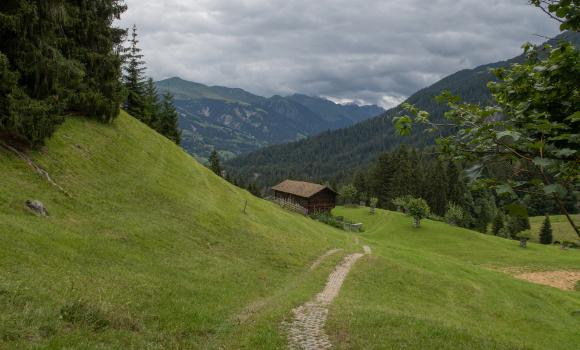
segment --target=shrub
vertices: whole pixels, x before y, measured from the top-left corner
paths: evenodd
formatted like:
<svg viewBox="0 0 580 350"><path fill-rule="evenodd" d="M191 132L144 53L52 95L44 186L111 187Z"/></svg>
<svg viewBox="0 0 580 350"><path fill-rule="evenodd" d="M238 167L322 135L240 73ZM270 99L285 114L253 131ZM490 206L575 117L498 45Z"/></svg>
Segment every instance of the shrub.
<svg viewBox="0 0 580 350"><path fill-rule="evenodd" d="M395 198L392 202L397 208L398 211L402 211L406 214L409 214L409 206L410 202L414 199L414 197L409 195L405 195L405 196Z"/></svg>
<svg viewBox="0 0 580 350"><path fill-rule="evenodd" d="M504 215L502 211L498 209L497 213L494 218L492 225L492 233L497 236L501 235L500 234L500 232L504 227Z"/></svg>
<svg viewBox="0 0 580 350"><path fill-rule="evenodd" d="M344 229L343 222L340 221L336 219L336 218L329 214L324 213L322 214L314 214L310 216L313 219L331 226L336 227L334 228Z"/></svg>
<svg viewBox="0 0 580 350"><path fill-rule="evenodd" d="M499 229L497 236L500 237L508 239L511 239L511 234L510 230L506 227L501 227L503 228Z"/></svg>
<svg viewBox="0 0 580 350"><path fill-rule="evenodd" d="M451 202L449 204L448 202L448 207L447 211L445 215L445 221L450 224L456 226L460 226L463 221L464 217L464 212L462 207Z"/></svg>

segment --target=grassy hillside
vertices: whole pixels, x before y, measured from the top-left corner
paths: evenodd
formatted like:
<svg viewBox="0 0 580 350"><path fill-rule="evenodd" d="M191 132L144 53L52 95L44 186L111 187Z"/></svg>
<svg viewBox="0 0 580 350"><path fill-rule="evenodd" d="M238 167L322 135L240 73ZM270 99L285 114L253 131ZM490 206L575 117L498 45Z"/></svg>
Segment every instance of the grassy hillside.
<svg viewBox="0 0 580 350"><path fill-rule="evenodd" d="M566 241L573 242L580 244L580 240L567 220L565 216L561 215L550 215L550 220L553 232L553 240L556 241L562 242ZM531 217L530 219L531 231L533 235L532 239L539 241L539 234L541 230L545 217L543 216L538 216L536 217ZM580 222L580 214L577 214L572 216L575 223Z"/></svg>
<svg viewBox="0 0 580 350"><path fill-rule="evenodd" d="M285 211L268 202L259 200L218 178L177 147L132 118L124 114L110 126L83 119L69 119L42 150L30 154L72 197L68 197L34 172L22 159L0 149L0 311L0 349L97 349L276 349L285 347L286 340L279 323L292 317L290 310L308 300L320 290L331 270L345 254L361 250L352 235ZM365 209L336 209L337 214L365 223L366 230L358 240L373 247L373 255L360 260L347 279L335 304L331 305L328 331L338 348L369 349L574 349L580 340L580 317L572 313L580 310L580 293L559 290L518 280L499 270L580 270L580 252L533 244L526 250L519 249L517 243L426 220L422 229L412 229L409 217L383 211L371 217ZM42 200L50 212L50 217L36 217L23 204L28 199ZM317 257L332 248L344 248L311 272L310 267ZM247 199L247 214L241 211Z"/></svg>
<svg viewBox="0 0 580 350"><path fill-rule="evenodd" d="M366 229L360 239L373 247L373 256L356 265L336 302L330 309L330 323L327 327L335 344L342 349L576 349L580 341L580 291L564 291L519 280L499 271L504 269L528 271L580 270L580 250L563 251L556 247L530 243L528 249L520 249L517 242L477 233L437 222L425 221L421 229L411 228L411 219L400 214L379 210L377 215L371 216L367 208L351 209L338 208L335 213L365 223Z"/></svg>
<svg viewBox="0 0 580 350"><path fill-rule="evenodd" d="M178 147L127 115L123 114L110 126L80 118L68 120L42 150L31 155L72 197L68 197L40 177L21 159L0 148L0 295L0 349L75 348L163 349L176 348L276 348L285 344L278 325L292 307L306 300L320 288L340 255L330 259L313 272L309 272L309 265L329 248L345 248L345 253L356 248L351 237L343 232L287 212L230 185L200 165ZM34 216L23 204L28 199L39 199L47 206L50 216L46 218ZM241 212L246 200L248 204L246 215Z"/></svg>

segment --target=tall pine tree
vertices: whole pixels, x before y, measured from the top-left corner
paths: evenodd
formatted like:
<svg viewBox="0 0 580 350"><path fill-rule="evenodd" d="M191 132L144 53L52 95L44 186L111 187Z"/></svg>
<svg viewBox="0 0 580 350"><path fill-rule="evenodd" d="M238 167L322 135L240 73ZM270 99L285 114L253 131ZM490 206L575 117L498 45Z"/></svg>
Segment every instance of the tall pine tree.
<svg viewBox="0 0 580 350"><path fill-rule="evenodd" d="M147 124L151 123L147 118L146 112L145 89L145 77L144 79L145 64L141 50L138 45L139 43L137 29L136 25L134 25L131 32L131 37L129 40L129 46L126 50L125 58L126 64L124 69L125 73L124 78L124 84L127 91L127 98L125 102L125 109L128 113Z"/></svg>
<svg viewBox="0 0 580 350"><path fill-rule="evenodd" d="M158 92L156 88L155 84L152 78L148 78L144 86L143 97L144 106L143 115L143 119L148 121L148 124L152 127L157 130L160 120L161 106L159 100Z"/></svg>
<svg viewBox="0 0 580 350"><path fill-rule="evenodd" d="M181 133L178 126L178 114L175 108L173 101L173 95L169 92L165 92L163 95L163 99L160 107L160 111L157 117L158 119L156 126L158 132L174 142L179 145L181 141Z"/></svg>
<svg viewBox="0 0 580 350"><path fill-rule="evenodd" d="M540 243L543 244L552 244L553 240L553 237L551 224L550 219L548 215L546 215L545 219L542 226L539 238L540 238Z"/></svg>
<svg viewBox="0 0 580 350"><path fill-rule="evenodd" d="M221 166L219 156L216 150L214 148L211 153L209 159L209 168L217 175L221 177L223 173L223 170Z"/></svg>

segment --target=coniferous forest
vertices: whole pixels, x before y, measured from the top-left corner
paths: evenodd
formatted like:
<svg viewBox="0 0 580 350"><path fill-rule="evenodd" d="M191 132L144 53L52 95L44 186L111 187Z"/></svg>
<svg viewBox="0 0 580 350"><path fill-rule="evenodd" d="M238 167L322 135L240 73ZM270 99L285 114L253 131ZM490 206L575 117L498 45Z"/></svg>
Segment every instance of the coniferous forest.
<svg viewBox="0 0 580 350"><path fill-rule="evenodd" d="M96 1L68 1L64 0L32 1L7 0L0 3L0 132L33 146L41 145L56 129L66 116L83 115L108 123L118 117L121 105L133 115L177 143L180 139L177 127L177 114L172 104L172 98L169 94L159 98L152 81L146 79L144 75L146 68L138 43L136 26L130 32L130 39L126 42L127 30L112 25L127 8L122 0Z"/></svg>

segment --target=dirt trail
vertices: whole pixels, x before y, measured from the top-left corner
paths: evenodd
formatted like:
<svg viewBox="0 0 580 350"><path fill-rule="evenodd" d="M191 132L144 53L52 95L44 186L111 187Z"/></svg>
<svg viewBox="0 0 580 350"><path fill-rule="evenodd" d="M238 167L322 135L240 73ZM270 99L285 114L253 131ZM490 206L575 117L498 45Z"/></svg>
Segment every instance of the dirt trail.
<svg viewBox="0 0 580 350"><path fill-rule="evenodd" d="M329 338L324 329L328 314L328 306L338 294L343 283L350 270L357 260L366 254L370 254L371 250L368 246L364 246L364 253L357 253L347 256L335 269L330 275L324 288L314 299L292 310L294 317L291 323L286 325L289 336L289 349L312 350L331 349L331 344Z"/></svg>
<svg viewBox="0 0 580 350"><path fill-rule="evenodd" d="M524 280L531 282L550 286L564 290L574 290L576 285L580 280L580 271L548 271L546 272L532 272L520 274L515 275L516 278Z"/></svg>

